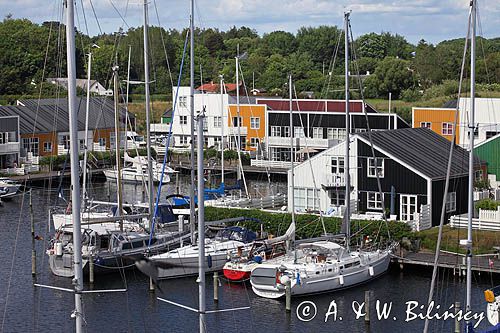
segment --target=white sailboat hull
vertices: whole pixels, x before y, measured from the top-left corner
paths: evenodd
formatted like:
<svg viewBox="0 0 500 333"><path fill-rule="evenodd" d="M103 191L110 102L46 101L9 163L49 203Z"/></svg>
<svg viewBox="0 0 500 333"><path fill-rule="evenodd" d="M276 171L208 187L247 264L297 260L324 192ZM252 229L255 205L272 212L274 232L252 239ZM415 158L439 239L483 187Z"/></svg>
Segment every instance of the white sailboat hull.
<svg viewBox="0 0 500 333"><path fill-rule="evenodd" d="M144 181L148 181L148 173L143 174L139 172L131 172L122 170L121 175L121 181L125 183L142 183L144 179ZM118 171L114 169L107 170L103 170L105 175L108 180L115 181L117 178ZM153 173L153 183L160 183L161 173L157 174ZM170 182L170 176L165 173L163 177L163 184Z"/></svg>
<svg viewBox="0 0 500 333"><path fill-rule="evenodd" d="M367 282L378 277L387 271L390 261L390 257L389 252L380 252L378 257L371 260L366 264L339 270L334 268L334 265L318 265L318 271L304 273L299 270L298 278L296 273L289 277L291 281L291 294L297 296L330 292L342 289L353 287ZM285 295L285 285L279 282L280 278L280 264L263 264L258 266L252 271L251 280L252 290L259 296L266 298L279 298ZM294 271L298 268L293 265L285 265L290 271ZM331 273L327 271L331 268Z"/></svg>

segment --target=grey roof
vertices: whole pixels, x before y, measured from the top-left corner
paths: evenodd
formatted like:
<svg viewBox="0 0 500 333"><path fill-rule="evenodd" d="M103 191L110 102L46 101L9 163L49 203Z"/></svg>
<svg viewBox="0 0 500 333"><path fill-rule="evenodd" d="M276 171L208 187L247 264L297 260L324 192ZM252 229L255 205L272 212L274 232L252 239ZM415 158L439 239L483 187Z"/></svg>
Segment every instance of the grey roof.
<svg viewBox="0 0 500 333"><path fill-rule="evenodd" d="M45 99L19 100L17 106L0 106L0 116L11 115L19 115L20 123L20 130L21 134L59 132L69 132L69 125L68 102L67 98L62 98L58 99ZM91 97L89 107L89 129L95 129L114 128L114 104L112 99L104 97ZM78 130L85 130L85 120L86 98L77 98L76 102L78 113ZM120 119L123 125L125 114L125 109L120 107ZM131 119L135 118L134 114L128 113Z"/></svg>
<svg viewBox="0 0 500 333"><path fill-rule="evenodd" d="M457 106L457 99L453 99L455 100L450 100L446 102L443 106L445 108L456 108Z"/></svg>
<svg viewBox="0 0 500 333"><path fill-rule="evenodd" d="M405 164L415 169L426 176L434 180L446 177L450 146L450 141L429 129L425 128L407 128L392 130L371 132L372 141L375 148L379 148ZM451 173L452 176L464 175L468 173L468 166L469 152L457 145L455 145L452 162ZM369 137L368 133L362 133L358 135L368 141ZM480 165L480 160L476 158L476 165Z"/></svg>

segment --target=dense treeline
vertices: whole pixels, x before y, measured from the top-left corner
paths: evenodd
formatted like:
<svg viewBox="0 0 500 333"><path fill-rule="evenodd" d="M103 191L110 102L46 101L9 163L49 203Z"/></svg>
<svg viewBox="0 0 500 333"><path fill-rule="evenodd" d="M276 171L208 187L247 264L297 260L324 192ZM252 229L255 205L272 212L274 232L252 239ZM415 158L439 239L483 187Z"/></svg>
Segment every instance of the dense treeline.
<svg viewBox="0 0 500 333"><path fill-rule="evenodd" d="M343 98L343 68L344 48L342 30L335 26L314 27L302 27L294 34L282 31L277 31L259 36L256 31L246 27L234 27L227 31L209 29L195 30L195 76L197 83L217 81L220 74L224 74L226 82L234 82L236 56L238 47L240 54L247 53L248 57L240 62L246 87L264 88L268 94L286 95L285 85L287 73L293 74L297 92L313 91L316 97ZM403 36L389 33L368 33L357 38L351 57L358 59L351 69L351 73L372 74L363 77L365 97L372 98L378 97L386 98L391 91L394 98L416 100L439 85L444 92L452 95L456 90L464 44L464 39L444 41L434 45L422 40L416 45L410 44ZM7 16L0 24L0 95L38 94L42 78L66 76L65 37L64 26L56 22L48 22L38 25L24 19L13 19ZM92 37L77 32L77 74L83 79L86 75L86 54L91 50L93 55L92 76L104 85L109 86L111 75L111 65L117 58L122 78L126 76L129 45L131 49L131 79L140 80L144 78L143 67L142 26L123 32ZM172 85L176 85L187 31L167 30L157 27L150 27L150 60L153 80L152 92L156 94L170 94ZM487 84L498 84L500 80L500 38L479 40L477 81ZM186 52L182 80L182 85L189 85L189 52ZM54 88L46 84L42 95L54 94ZM133 93L141 94L142 86L133 86ZM358 87L357 80L352 80L354 88Z"/></svg>

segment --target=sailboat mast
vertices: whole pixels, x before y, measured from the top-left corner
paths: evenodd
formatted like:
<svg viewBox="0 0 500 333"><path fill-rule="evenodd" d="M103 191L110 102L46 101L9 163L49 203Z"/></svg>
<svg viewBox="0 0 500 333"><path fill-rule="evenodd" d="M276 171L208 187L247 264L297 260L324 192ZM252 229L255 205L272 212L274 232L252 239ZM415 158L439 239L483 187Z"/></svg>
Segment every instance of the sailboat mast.
<svg viewBox="0 0 500 333"><path fill-rule="evenodd" d="M82 190L83 202L83 206L85 210L86 204L87 196L86 191L87 171L87 167L88 145L88 138L89 116L90 92L90 79L91 71L92 53L89 51L88 58L87 84L86 108L85 119L85 138L84 140L85 144L84 149L83 170L83 179L82 184L83 188Z"/></svg>
<svg viewBox="0 0 500 333"><path fill-rule="evenodd" d="M470 310L471 306L471 297L472 275L471 267L472 261L472 221L474 210L474 200L473 196L474 186L474 143L475 121L475 66L476 44L476 10L477 2L473 0L471 2L471 23L472 27L471 46L471 96L470 98L471 104L469 119L469 143L470 147L469 160L468 207L467 247L467 255L466 296L466 310Z"/></svg>
<svg viewBox="0 0 500 333"><path fill-rule="evenodd" d="M239 60L240 56L239 51L239 43L237 46L237 55L235 59L236 73L236 89L237 111L237 139L238 141L236 146L238 150L238 154L240 154L241 148L241 124L242 126L240 119L240 106L239 85ZM237 169L237 178L239 182L241 179L241 171L239 166ZM240 191L240 197L241 195L241 189Z"/></svg>
<svg viewBox="0 0 500 333"><path fill-rule="evenodd" d="M344 172L345 174L345 206L346 206L344 215L345 223L346 243L346 247L349 251L350 243L350 176L349 172L350 168L349 158L350 130L349 98L349 28L349 20L350 12L344 13L345 19L345 63L345 117L346 127L345 150Z"/></svg>
<svg viewBox="0 0 500 333"><path fill-rule="evenodd" d="M121 178L122 172L121 173L120 142L120 133L119 110L118 100L119 96L118 87L119 83L118 78L118 67L117 65L113 67L114 91L114 98L115 120L115 137L116 159L117 181L117 204L118 204L116 216L121 216L123 211L122 202L122 182ZM120 231L123 231L123 220L120 220Z"/></svg>
<svg viewBox="0 0 500 333"><path fill-rule="evenodd" d="M204 209L204 178L203 151L204 139L203 132L204 110L202 110L198 116L197 150L198 192L198 248L199 254L198 258L199 274L198 278L199 288L199 329L200 333L205 332L205 306L206 308L205 299L205 262L205 232Z"/></svg>
<svg viewBox="0 0 500 333"><path fill-rule="evenodd" d="M191 0L191 7L190 30L189 32L190 36L190 127L191 131L190 138L191 143L190 148L190 153L191 157L190 160L191 164L190 177L191 182L190 191L190 222L191 238L191 242L194 243L195 214L195 164L194 160L195 152L194 145L195 147L195 142L194 133L195 129L194 122L194 0Z"/></svg>
<svg viewBox="0 0 500 333"><path fill-rule="evenodd" d="M81 247L81 228L80 213L81 203L80 198L79 167L79 156L78 151L79 147L78 134L78 120L76 102L76 70L75 47L74 1L65 1L67 11L66 24L67 58L68 86L69 129L70 133L70 163L71 167L72 207L73 238L74 250L73 260L75 295L75 309L74 311L76 327L75 331L79 333L83 331L83 327L84 319L81 294L83 287L82 256Z"/></svg>
<svg viewBox="0 0 500 333"><path fill-rule="evenodd" d="M152 167L151 150L150 127L150 102L149 79L149 65L148 56L149 52L148 33L148 1L144 0L144 17L143 19L144 25L143 29L144 57L145 101L146 123L147 157L148 179L147 186L148 184L148 205L150 218L149 221L149 226L150 232L153 232L152 227L153 215L153 178Z"/></svg>
<svg viewBox="0 0 500 333"><path fill-rule="evenodd" d="M224 82L223 75L220 75L220 84L221 104L221 184L224 184L225 179L224 172L224 93L223 95L224 89Z"/></svg>
<svg viewBox="0 0 500 333"><path fill-rule="evenodd" d="M293 120L293 95L292 80L292 76L290 73L289 78L289 110L290 108L289 118L290 126L289 124L290 138L290 161L291 169L290 167L291 173L290 183L291 191L290 197L291 215L291 223L295 225L295 215L294 192L294 160L295 162L294 153L294 143ZM295 238L295 232L294 235Z"/></svg>

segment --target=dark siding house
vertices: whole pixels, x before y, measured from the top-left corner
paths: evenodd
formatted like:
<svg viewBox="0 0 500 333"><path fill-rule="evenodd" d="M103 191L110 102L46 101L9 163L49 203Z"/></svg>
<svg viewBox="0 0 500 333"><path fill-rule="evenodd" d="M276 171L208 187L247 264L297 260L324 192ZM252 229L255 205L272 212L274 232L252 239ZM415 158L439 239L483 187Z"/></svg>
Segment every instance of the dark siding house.
<svg viewBox="0 0 500 333"><path fill-rule="evenodd" d="M362 133L357 136L358 144L357 158L359 171L358 178L359 211L383 211L375 172L379 172L379 177L385 211L398 216L398 220L413 221L416 213L421 214L427 214L432 226L439 225L443 202L445 183L450 147L450 141L426 128L409 128L403 129L371 132L371 140L377 161L373 157L368 133ZM451 215L467 212L468 182L468 165L469 153L459 146L455 146L451 164L451 175L446 210L445 223ZM475 168L481 169L481 162L477 159Z"/></svg>

